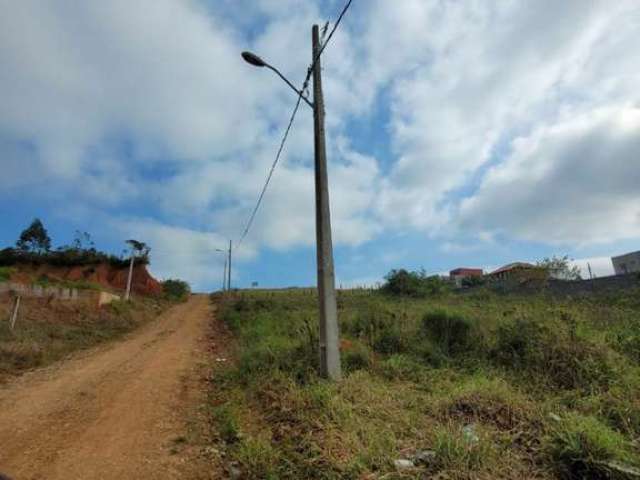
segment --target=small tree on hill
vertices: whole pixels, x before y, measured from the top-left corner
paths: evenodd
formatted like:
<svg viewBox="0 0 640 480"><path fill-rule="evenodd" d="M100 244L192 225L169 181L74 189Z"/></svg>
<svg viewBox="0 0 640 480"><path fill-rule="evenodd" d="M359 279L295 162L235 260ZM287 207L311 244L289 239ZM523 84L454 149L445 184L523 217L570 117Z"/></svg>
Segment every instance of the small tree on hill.
<svg viewBox="0 0 640 480"><path fill-rule="evenodd" d="M48 252L51 247L51 240L45 228L40 219L35 218L29 227L22 232L19 239L15 244L20 251L41 254Z"/></svg>
<svg viewBox="0 0 640 480"><path fill-rule="evenodd" d="M189 296L191 291L188 283L184 281L177 279L168 279L162 282L162 286L164 295L169 299L173 301L185 301Z"/></svg>
<svg viewBox="0 0 640 480"><path fill-rule="evenodd" d="M537 266L546 268L551 278L563 280L581 280L581 269L576 265L571 265L571 260L567 254L561 257L556 257L555 255L552 257L547 257L537 262Z"/></svg>
<svg viewBox="0 0 640 480"><path fill-rule="evenodd" d="M143 242L138 241L133 239L130 239L125 242L131 246L132 254L130 260L129 270L126 288L125 300L129 300L130 298L131 287L133 274L134 260L137 257L144 259L144 263L148 263L148 256L150 251L150 247Z"/></svg>
<svg viewBox="0 0 640 480"><path fill-rule="evenodd" d="M147 259L151 249L146 243L138 241L133 239L130 239L125 242L131 246L134 256L138 258Z"/></svg>
<svg viewBox="0 0 640 480"><path fill-rule="evenodd" d="M436 275L428 276L424 270L416 271L408 271L404 269L394 270L389 272L385 277L385 283L382 288L382 291L391 294L404 296L423 297L429 295L436 295L445 291L445 283Z"/></svg>

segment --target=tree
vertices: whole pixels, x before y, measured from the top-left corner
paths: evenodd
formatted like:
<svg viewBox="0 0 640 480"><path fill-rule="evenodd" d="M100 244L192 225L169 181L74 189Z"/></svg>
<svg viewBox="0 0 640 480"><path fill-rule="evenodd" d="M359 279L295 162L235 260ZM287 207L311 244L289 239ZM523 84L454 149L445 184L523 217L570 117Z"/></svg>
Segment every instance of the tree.
<svg viewBox="0 0 640 480"><path fill-rule="evenodd" d="M428 276L424 269L417 271L408 271L404 269L394 270L389 272L385 277L385 283L382 288L384 292L395 295L419 297L423 297L429 295L435 295L443 292L445 288L445 283L438 275Z"/></svg>
<svg viewBox="0 0 640 480"><path fill-rule="evenodd" d="M16 245L20 251L41 254L48 252L51 247L51 240L47 232L40 219L35 218L29 227L22 232L19 239L16 243Z"/></svg>
<svg viewBox="0 0 640 480"><path fill-rule="evenodd" d="M183 301L187 300L191 292L189 284L187 282L177 279L168 279L162 282L162 286L165 297L173 301Z"/></svg>
<svg viewBox="0 0 640 480"><path fill-rule="evenodd" d="M87 232L82 232L76 229L73 242L73 248L78 251L86 250L91 251L95 251L95 244L92 239L91 235Z"/></svg>
<svg viewBox="0 0 640 480"><path fill-rule="evenodd" d="M128 239L125 243L129 244L133 251L134 256L141 258L147 259L151 249L146 243L138 241L133 239Z"/></svg>
<svg viewBox="0 0 640 480"><path fill-rule="evenodd" d="M568 255L559 257L555 256L547 257L542 260L537 262L537 266L547 269L547 270L551 278L563 280L581 280L581 269L576 265L571 265L571 260Z"/></svg>

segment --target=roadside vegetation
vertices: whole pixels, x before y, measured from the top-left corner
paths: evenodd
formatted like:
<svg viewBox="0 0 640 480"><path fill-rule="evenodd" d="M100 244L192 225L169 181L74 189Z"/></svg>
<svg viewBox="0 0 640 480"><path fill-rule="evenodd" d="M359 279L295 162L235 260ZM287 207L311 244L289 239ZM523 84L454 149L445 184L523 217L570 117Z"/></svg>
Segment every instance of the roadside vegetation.
<svg viewBox="0 0 640 480"><path fill-rule="evenodd" d="M381 291L341 291L338 299L344 379L336 384L317 378L317 298L312 290L256 291L214 297L219 314L236 338L232 362L220 363L211 382L210 415L216 448L223 450L226 467L248 478L386 479L405 478L473 479L518 478L617 479L640 478L640 292L561 301L541 295L507 296L480 289L465 295L454 294L437 280L420 273L409 275L392 271Z"/></svg>
<svg viewBox="0 0 640 480"><path fill-rule="evenodd" d="M29 369L46 365L62 358L74 351L93 346L99 343L117 338L154 318L173 303L185 301L190 293L189 284L180 280L173 279L163 282L161 294L145 296L137 293L131 301L116 301L101 307L97 306L97 297L86 296L78 300L57 300L52 297L46 298L22 296L15 329L11 330L9 320L14 302L14 294L7 293L0 296L0 382ZM46 273L42 273L43 267L74 266L90 266L87 271L96 272L92 265L105 264L120 268L128 267L130 259L125 257L126 251L120 257L97 251L89 233L77 231L71 245L62 246L53 252L47 231L39 219L35 219L21 234L14 248L0 249L0 282L28 283L39 287L56 287L81 290L114 291L108 286L84 279L72 280L56 278ZM144 243L134 240L127 240L136 259L136 264L148 264L150 248Z"/></svg>
<svg viewBox="0 0 640 480"><path fill-rule="evenodd" d="M15 328L11 330L8 320L13 303L8 297L0 301L0 382L30 369L47 365L64 357L74 351L94 346L102 342L118 338L154 318L171 304L167 301L150 298L138 297L129 302L117 301L99 308L92 303L81 301L72 302L33 298L22 298Z"/></svg>
<svg viewBox="0 0 640 480"><path fill-rule="evenodd" d="M162 282L163 296L167 299L171 301L178 302L183 302L187 300L191 292L190 286L187 282L177 279L168 279Z"/></svg>

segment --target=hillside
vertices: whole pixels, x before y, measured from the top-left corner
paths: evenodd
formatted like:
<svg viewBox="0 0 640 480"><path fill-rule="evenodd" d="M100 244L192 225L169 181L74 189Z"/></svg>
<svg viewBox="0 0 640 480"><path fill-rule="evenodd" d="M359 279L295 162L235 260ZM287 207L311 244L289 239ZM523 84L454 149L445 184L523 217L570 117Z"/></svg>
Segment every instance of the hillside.
<svg viewBox="0 0 640 480"><path fill-rule="evenodd" d="M125 290L128 274L128 267L103 263L96 264L65 266L46 264L18 264L6 269L8 279L20 283L65 283L71 286L83 286L121 292ZM142 295L158 295L162 293L162 285L149 274L146 265L140 264L134 266L132 281L132 292Z"/></svg>

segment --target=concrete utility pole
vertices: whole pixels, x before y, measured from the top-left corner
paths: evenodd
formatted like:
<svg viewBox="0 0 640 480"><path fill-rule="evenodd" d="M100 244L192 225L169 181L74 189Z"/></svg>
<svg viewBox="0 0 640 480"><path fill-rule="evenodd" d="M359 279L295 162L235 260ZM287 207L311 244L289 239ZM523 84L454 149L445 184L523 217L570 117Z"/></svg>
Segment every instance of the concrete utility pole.
<svg viewBox="0 0 640 480"><path fill-rule="evenodd" d="M232 250L232 240L229 241L228 259L227 280L227 290L231 292L231 280Z"/></svg>
<svg viewBox="0 0 640 480"><path fill-rule="evenodd" d="M314 25L312 29L312 61L314 65L313 71L315 158L316 231L317 249L317 268L319 300L320 326L320 365L321 375L333 380L339 380L341 376L341 371L339 345L339 330L337 318L337 310L332 242L325 137L325 115L321 76L321 69L319 29L318 25Z"/></svg>
<svg viewBox="0 0 640 480"><path fill-rule="evenodd" d="M222 290L223 292L226 290L227 268L228 259L229 258L225 257L224 269L223 274Z"/></svg>
<svg viewBox="0 0 640 480"><path fill-rule="evenodd" d="M17 296L15 300L14 306L12 314L10 318L10 329L14 331L14 329L18 314L18 309L19 311L21 297Z"/></svg>
<svg viewBox="0 0 640 480"><path fill-rule="evenodd" d="M131 256L128 275L126 290L125 297L126 302L130 299L130 295L132 280L134 261L134 250L132 247L131 252Z"/></svg>
<svg viewBox="0 0 640 480"><path fill-rule="evenodd" d="M317 263L320 330L319 334L320 366L321 375L332 380L340 380L341 374L339 343L339 330L338 325L331 229L324 121L324 105L321 78L321 63L320 58L321 48L318 25L312 27L312 42L313 90L314 98L313 104L308 100L303 91L299 90L274 67L255 54L247 51L241 53L243 58L247 63L257 67L266 67L276 73L299 96L298 101L302 100L314 110L314 128L316 217ZM229 270L232 262L229 261Z"/></svg>

